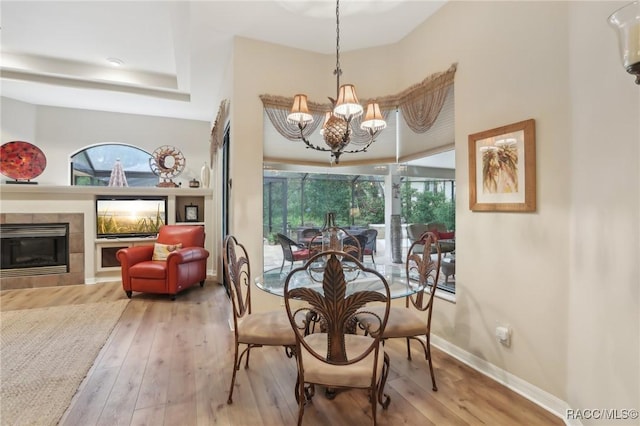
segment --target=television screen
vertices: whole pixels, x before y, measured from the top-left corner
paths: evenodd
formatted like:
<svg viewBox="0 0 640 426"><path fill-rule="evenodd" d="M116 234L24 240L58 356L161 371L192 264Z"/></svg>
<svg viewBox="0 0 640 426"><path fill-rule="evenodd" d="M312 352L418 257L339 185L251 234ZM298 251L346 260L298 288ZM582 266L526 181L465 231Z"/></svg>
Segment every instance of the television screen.
<svg viewBox="0 0 640 426"><path fill-rule="evenodd" d="M133 237L143 237L156 235L160 227L167 223L167 197L96 197L96 234L98 238Z"/></svg>

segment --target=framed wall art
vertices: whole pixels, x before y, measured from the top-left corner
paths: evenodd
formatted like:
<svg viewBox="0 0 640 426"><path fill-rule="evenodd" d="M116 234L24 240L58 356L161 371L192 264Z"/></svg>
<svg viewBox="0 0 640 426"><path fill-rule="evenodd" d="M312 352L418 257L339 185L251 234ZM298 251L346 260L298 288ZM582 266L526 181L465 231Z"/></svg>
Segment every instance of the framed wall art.
<svg viewBox="0 0 640 426"><path fill-rule="evenodd" d="M198 209L199 209L197 205L187 205L189 206L185 206L185 221L188 222L197 222L198 220Z"/></svg>
<svg viewBox="0 0 640 426"><path fill-rule="evenodd" d="M530 212L536 210L536 159L535 136L535 119L530 119L523 121L469 135L469 208L473 211L497 211Z"/></svg>

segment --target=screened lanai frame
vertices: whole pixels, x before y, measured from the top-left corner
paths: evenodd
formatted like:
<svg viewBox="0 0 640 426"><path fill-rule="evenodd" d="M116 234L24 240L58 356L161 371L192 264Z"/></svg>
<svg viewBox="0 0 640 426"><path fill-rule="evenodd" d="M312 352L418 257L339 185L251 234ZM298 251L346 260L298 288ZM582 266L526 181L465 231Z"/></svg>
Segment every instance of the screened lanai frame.
<svg viewBox="0 0 640 426"><path fill-rule="evenodd" d="M380 229L380 225L385 225L385 206L384 187L389 166L374 166L374 170L385 174L381 175L351 174L342 174L319 172L314 173L308 172L293 171L285 166L281 169L265 163L263 174L263 238L271 244L276 244L275 233L285 233L295 241L300 241L304 231L309 227L319 228L323 227L323 216L328 211L333 211L338 215L337 226L347 227ZM432 168L428 167L401 165L397 170L400 183L401 213L403 223L421 222L442 221L449 230L455 230L455 206L456 190L455 177L430 177L439 174ZM286 193L290 196L289 186L303 187L302 182L310 183L324 180L330 187L330 193L340 193L338 188L341 182L349 189L347 197L343 200L343 209L337 209L335 205L315 203L320 207L315 214L309 215L303 202L298 203L298 221L290 221L289 197L284 198L274 192L274 187L287 188ZM378 186L381 214L380 220L373 223L363 219L362 211L356 212L360 207L354 188L361 184ZM444 274L437 287L442 296L448 298L455 293L455 280L445 281ZM400 243L405 251L411 242L407 239ZM301 200L305 199L304 190L294 196ZM384 244L392 244L387 235L383 234ZM406 212L411 212L412 208L417 209L419 213L411 216ZM329 197L324 193L319 197L325 202ZM448 254L447 263L456 257L452 254ZM314 218L311 222L307 221L310 216ZM277 203L284 206L278 209ZM363 172L373 170L364 168ZM441 204L434 203L439 199Z"/></svg>
<svg viewBox="0 0 640 426"><path fill-rule="evenodd" d="M87 146L71 154L70 159L70 185L87 186L108 186L110 175L116 161L120 160L126 176L128 186L135 187L155 187L158 182L158 177L152 172L149 162L152 155L141 148L129 144L114 142L106 142Z"/></svg>
<svg viewBox="0 0 640 426"><path fill-rule="evenodd" d="M362 226L369 225L364 220L361 209L363 202L358 196L358 192L362 193L363 186L368 186L368 192L376 191L382 210L373 215L367 215L366 218L377 217L384 218L384 176L293 172L265 170L263 182L264 210L263 220L265 239L274 233L284 233L295 237L295 229L302 227L322 227L325 214L329 211L334 211L336 215L336 221L339 226ZM313 187L315 183L322 183L318 186L327 186L330 190L326 196L306 202L308 193L307 188ZM285 199L277 195L279 184L289 196ZM340 192L348 192L347 197L341 197L331 200L331 195ZM320 207L312 209L308 204ZM291 205L298 207L292 212Z"/></svg>
<svg viewBox="0 0 640 426"><path fill-rule="evenodd" d="M269 239L276 233L283 233L295 238L298 229L309 227L322 227L325 214L329 211L336 212L337 225L345 227L367 227L372 224L385 224L384 175L358 175L327 173L310 173L265 169L263 176L263 237ZM440 199L450 203L450 218L446 213L440 212L449 229L455 229L455 180L416 176L401 176L401 187L405 192L413 190L415 204L420 204L415 194L427 192L440 194ZM315 201L306 189L316 182L325 182L326 191L316 194ZM406 211L412 204L411 200L403 200L403 222L411 222L409 215ZM414 221L430 221L434 219L414 215ZM286 199L281 196L285 190L287 194Z"/></svg>

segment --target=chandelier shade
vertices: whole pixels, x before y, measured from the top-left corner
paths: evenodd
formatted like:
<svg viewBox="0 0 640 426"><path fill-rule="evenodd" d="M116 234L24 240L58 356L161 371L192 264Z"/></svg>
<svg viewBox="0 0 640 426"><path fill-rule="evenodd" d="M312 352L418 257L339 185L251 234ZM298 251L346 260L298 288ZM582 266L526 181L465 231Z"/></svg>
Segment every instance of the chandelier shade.
<svg viewBox="0 0 640 426"><path fill-rule="evenodd" d="M339 87L338 96L333 112L337 116L349 121L354 118L362 115L363 107L359 104L354 85L350 84L345 84Z"/></svg>
<svg viewBox="0 0 640 426"><path fill-rule="evenodd" d="M340 77L342 73L340 65L340 39L339 0L336 0L336 66L335 70L337 94L335 99L330 97L332 104L332 111L327 112L321 132L327 148L312 143L306 138L304 131L308 124L313 122L313 118L308 109L307 96L303 94L295 95L291 111L287 118L287 122L291 125L297 125L299 132L298 139L302 140L308 148L320 151L331 151L331 158L338 165L341 153L351 153L364 152L374 141L378 133L387 126L378 103L367 104L367 115L359 128L368 132L368 141L362 146L356 149L346 150L345 148L350 144L353 131L351 127L352 121L362 116L364 110L357 97L355 86L351 84L340 85Z"/></svg>
<svg viewBox="0 0 640 426"><path fill-rule="evenodd" d="M313 116L309 112L307 101L307 96L303 94L297 94L294 98L293 105L291 109L291 113L288 115L287 120L292 124L305 125L309 123L313 122Z"/></svg>
<svg viewBox="0 0 640 426"><path fill-rule="evenodd" d="M384 129L387 125L381 112L380 107L378 103L370 103L367 105L367 109L365 117L361 124L361 129L366 130L370 132L378 132Z"/></svg>

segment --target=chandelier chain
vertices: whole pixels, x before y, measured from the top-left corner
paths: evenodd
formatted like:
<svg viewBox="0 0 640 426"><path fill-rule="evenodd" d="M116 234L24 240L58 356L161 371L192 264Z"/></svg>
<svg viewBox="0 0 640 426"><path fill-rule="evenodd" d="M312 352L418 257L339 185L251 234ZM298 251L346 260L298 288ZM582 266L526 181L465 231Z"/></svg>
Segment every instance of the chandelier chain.
<svg viewBox="0 0 640 426"><path fill-rule="evenodd" d="M336 67L334 71L334 76L335 74L337 79L336 88L336 95L338 94L340 86L340 77L342 73L340 62L340 30L339 7L339 0L337 0L336 3Z"/></svg>
<svg viewBox="0 0 640 426"><path fill-rule="evenodd" d="M321 147L310 142L303 131L307 128L307 124L314 121L313 117L309 112L307 104L307 96L303 94L296 95L291 112L287 117L288 123L297 125L300 132L300 138L308 148L319 151L331 152L332 163L338 164L342 153L352 153L365 152L374 141L377 134L387 126L383 118L378 103L371 103L367 105L367 113L364 120L359 127L369 133L369 139L365 146L351 150L344 149L350 144L352 135L352 119L362 116L363 109L357 99L354 84L339 85L342 72L340 62L340 23L339 0L336 0L336 67L334 71L336 78L336 99L329 97L333 105L331 111L327 112L321 132L327 147Z"/></svg>

